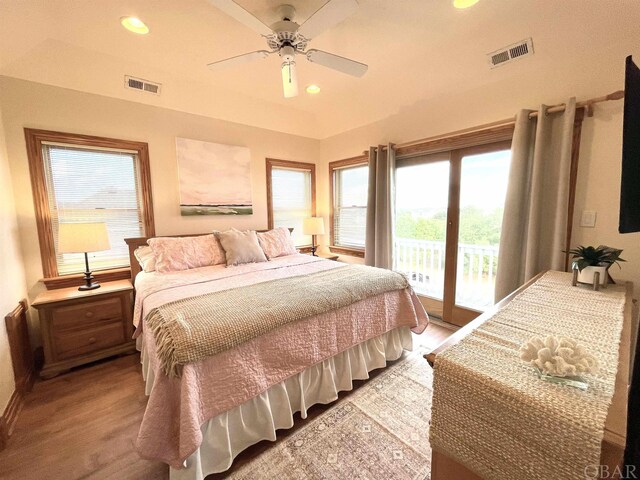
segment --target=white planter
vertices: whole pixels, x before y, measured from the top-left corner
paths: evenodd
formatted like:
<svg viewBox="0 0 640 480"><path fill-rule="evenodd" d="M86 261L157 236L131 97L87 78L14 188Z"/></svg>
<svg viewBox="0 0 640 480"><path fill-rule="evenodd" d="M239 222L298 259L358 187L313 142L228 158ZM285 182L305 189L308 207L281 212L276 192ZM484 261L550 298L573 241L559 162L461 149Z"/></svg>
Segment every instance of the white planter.
<svg viewBox="0 0 640 480"><path fill-rule="evenodd" d="M578 282L583 283L590 284L594 284L594 274L599 271L600 275L599 280L600 285L605 285L608 277L607 274L607 266L588 266L578 273Z"/></svg>

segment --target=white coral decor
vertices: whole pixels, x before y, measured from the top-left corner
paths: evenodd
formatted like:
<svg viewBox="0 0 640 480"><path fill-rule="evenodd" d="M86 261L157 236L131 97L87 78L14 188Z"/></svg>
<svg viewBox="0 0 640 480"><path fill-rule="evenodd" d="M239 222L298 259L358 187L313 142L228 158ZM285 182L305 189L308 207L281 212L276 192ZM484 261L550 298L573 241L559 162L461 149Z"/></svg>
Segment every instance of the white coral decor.
<svg viewBox="0 0 640 480"><path fill-rule="evenodd" d="M598 369L598 363L596 359L572 339L561 337L549 336L544 340L538 337L533 337L520 347L520 358L525 361L529 362L543 373L549 375L558 377L575 376L582 373L596 373Z"/></svg>

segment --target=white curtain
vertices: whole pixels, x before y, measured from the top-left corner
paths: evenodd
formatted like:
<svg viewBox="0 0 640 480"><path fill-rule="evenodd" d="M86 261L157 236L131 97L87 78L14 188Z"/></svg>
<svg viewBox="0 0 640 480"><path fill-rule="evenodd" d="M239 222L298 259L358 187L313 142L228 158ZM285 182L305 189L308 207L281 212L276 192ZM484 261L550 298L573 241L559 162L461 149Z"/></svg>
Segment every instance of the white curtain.
<svg viewBox="0 0 640 480"><path fill-rule="evenodd" d="M496 279L495 300L499 301L544 269L564 270L564 253L568 216L569 188L575 112L575 97L567 101L565 112L547 113L548 107L542 105L536 118L529 119L530 110L522 110L517 116L512 145L512 158L502 228Z"/></svg>
<svg viewBox="0 0 640 480"><path fill-rule="evenodd" d="M365 255L365 261L367 265L390 269L393 267L394 208L395 190L395 150L392 144L386 146L371 147L369 151L369 165Z"/></svg>

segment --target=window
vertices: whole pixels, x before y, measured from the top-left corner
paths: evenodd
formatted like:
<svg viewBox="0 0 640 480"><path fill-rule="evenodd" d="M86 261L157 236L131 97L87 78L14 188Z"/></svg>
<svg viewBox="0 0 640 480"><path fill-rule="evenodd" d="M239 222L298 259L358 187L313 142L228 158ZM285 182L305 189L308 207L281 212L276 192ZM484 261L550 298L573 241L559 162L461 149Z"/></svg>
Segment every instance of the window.
<svg viewBox="0 0 640 480"><path fill-rule="evenodd" d="M396 178L394 260L396 269L407 274L415 290L423 296L423 301L429 312L454 324L463 325L493 304L501 227L511 156L509 140L485 145L415 156L398 156Z"/></svg>
<svg viewBox="0 0 640 480"><path fill-rule="evenodd" d="M115 269L129 266L129 254L124 238L154 235L147 144L143 143L36 130L24 129L27 140L34 198L44 274L46 278L77 274L84 271L84 254L60 254L57 250L59 223L88 222L103 222L107 224L111 250L91 253L91 266L94 271Z"/></svg>
<svg viewBox="0 0 640 480"><path fill-rule="evenodd" d="M268 228L284 227L293 228L292 236L296 246L303 246L312 245L311 236L303 235L302 230L303 219L308 217L315 216L315 165L309 163L270 159L266 159L267 182Z"/></svg>
<svg viewBox="0 0 640 480"><path fill-rule="evenodd" d="M331 182L331 239L331 249L337 252L359 256L364 256L366 225L366 219L368 188L368 160L366 156L353 158L329 163L329 171Z"/></svg>

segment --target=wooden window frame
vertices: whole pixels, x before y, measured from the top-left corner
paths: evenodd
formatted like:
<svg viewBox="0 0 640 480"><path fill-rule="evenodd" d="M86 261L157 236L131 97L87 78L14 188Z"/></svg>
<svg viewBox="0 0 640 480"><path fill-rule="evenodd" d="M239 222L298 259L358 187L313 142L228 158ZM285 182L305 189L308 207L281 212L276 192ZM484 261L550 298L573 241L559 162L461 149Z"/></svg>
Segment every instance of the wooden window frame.
<svg viewBox="0 0 640 480"><path fill-rule="evenodd" d="M44 142L58 143L83 147L94 147L136 151L138 156L138 164L141 189L140 196L142 200L142 216L145 229L145 236L150 237L155 235L154 219L149 160L149 150L148 143L125 140L44 130L24 128L25 135L38 234L43 271L44 282L48 289L82 285L83 281L83 274L75 274L59 276L56 259L55 248L47 190L44 164L42 156L42 146ZM92 274L100 281L109 281L130 278L130 268L124 267L97 271Z"/></svg>
<svg viewBox="0 0 640 480"><path fill-rule="evenodd" d="M454 133L438 136L401 145L396 148L396 158L438 153L445 152L484 145L512 139L515 126L515 121L511 121L507 123L469 132Z"/></svg>
<svg viewBox="0 0 640 480"><path fill-rule="evenodd" d="M312 212L312 216L316 216L316 165L313 163L285 160L270 158L265 158L266 168L266 180L267 202L267 209L268 229L274 229L273 207L272 190L272 171L274 167L280 167L301 170L309 170L311 174ZM305 253L310 252L311 246L298 247L301 252Z"/></svg>
<svg viewBox="0 0 640 480"><path fill-rule="evenodd" d="M338 246L335 245L334 217L335 191L335 171L347 167L366 166L369 162L368 154L364 154L359 156L331 162L329 164L329 177L330 221L330 241L329 250L334 253L364 258L365 254L365 248L348 247Z"/></svg>

